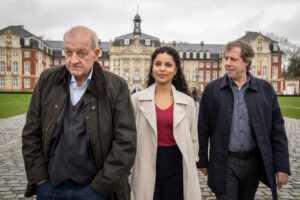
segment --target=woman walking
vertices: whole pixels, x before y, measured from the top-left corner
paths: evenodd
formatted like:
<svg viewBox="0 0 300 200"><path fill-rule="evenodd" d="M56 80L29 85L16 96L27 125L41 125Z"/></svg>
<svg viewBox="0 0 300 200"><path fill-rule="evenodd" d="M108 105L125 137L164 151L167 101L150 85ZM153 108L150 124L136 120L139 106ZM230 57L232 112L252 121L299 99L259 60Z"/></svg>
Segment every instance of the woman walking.
<svg viewBox="0 0 300 200"><path fill-rule="evenodd" d="M199 182L197 173L196 164L198 160L198 140L196 120L196 113L193 99L188 94L188 88L180 66L180 58L178 52L174 49L170 47L161 47L154 52L151 57L151 65L146 89L138 93L132 94L132 99L135 115L137 130L137 154L130 178L131 190L131 200L197 200L201 199Z"/></svg>

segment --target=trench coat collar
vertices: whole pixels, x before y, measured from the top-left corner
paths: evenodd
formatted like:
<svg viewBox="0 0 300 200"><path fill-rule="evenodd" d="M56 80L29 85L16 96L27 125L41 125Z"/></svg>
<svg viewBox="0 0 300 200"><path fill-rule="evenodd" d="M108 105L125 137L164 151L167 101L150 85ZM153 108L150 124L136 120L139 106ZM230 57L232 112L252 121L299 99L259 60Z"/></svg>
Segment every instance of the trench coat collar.
<svg viewBox="0 0 300 200"><path fill-rule="evenodd" d="M247 72L247 76L248 75L250 79L249 81L249 85L248 89L252 90L256 92L258 91L257 78L256 78L249 72ZM227 73L222 77L221 76L220 90L224 88L225 87L229 87L230 82Z"/></svg>
<svg viewBox="0 0 300 200"><path fill-rule="evenodd" d="M99 63L98 62L94 62L93 66L93 70L92 77L87 89L91 94L95 96L99 99L105 94L106 83L104 78L104 74L102 69ZM56 84L60 84L62 82L68 83L71 76L70 77L70 73L67 69L65 65L63 67L63 72L58 74L58 75L56 78Z"/></svg>
<svg viewBox="0 0 300 200"><path fill-rule="evenodd" d="M155 103L154 99L155 93L155 84L153 84L147 88L143 91L143 95L139 95L139 100L144 102L140 104L140 109L151 126L157 136L157 121L155 107ZM187 105L188 101L186 95L176 90L176 89L172 84L172 91L174 104L173 117L173 129L183 120L186 115L185 105Z"/></svg>

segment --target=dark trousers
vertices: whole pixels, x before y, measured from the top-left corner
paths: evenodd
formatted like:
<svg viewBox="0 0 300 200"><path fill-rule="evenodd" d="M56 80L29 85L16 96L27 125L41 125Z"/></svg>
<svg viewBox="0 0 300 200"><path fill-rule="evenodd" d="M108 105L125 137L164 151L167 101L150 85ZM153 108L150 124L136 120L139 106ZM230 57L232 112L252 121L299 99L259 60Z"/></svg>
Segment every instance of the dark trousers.
<svg viewBox="0 0 300 200"><path fill-rule="evenodd" d="M255 198L255 194L257 190L259 182L259 167L258 158L259 160L258 154L248 159L241 159L231 156L228 157L227 162L227 169L225 179L225 194L223 195L216 194L217 200L252 200Z"/></svg>
<svg viewBox="0 0 300 200"><path fill-rule="evenodd" d="M156 178L154 196L153 200L183 200L183 177L182 160L182 156L180 151L177 146L163 147L159 146L157 151L156 172Z"/></svg>
<svg viewBox="0 0 300 200"><path fill-rule="evenodd" d="M106 198L102 197L88 185L88 186L73 185L69 184L61 184L55 188L49 181L46 182L37 186L37 200L107 200Z"/></svg>

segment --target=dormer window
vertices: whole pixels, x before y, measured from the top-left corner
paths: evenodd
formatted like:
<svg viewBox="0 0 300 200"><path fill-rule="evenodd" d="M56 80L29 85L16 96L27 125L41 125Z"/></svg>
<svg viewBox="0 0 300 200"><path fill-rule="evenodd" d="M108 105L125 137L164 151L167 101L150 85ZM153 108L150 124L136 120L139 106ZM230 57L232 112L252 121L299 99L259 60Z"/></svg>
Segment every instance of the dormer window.
<svg viewBox="0 0 300 200"><path fill-rule="evenodd" d="M25 46L29 46L30 44L30 38L25 38Z"/></svg>
<svg viewBox="0 0 300 200"><path fill-rule="evenodd" d="M197 52L193 52L193 59L196 59L197 57Z"/></svg>
<svg viewBox="0 0 300 200"><path fill-rule="evenodd" d="M183 58L183 52L181 51L179 51L180 58Z"/></svg>
<svg viewBox="0 0 300 200"><path fill-rule="evenodd" d="M150 39L146 39L145 41L145 45L150 46Z"/></svg>
<svg viewBox="0 0 300 200"><path fill-rule="evenodd" d="M190 52L186 52L186 59L189 59L190 57Z"/></svg>
<svg viewBox="0 0 300 200"><path fill-rule="evenodd" d="M273 51L278 51L278 43L274 43L273 46Z"/></svg>
<svg viewBox="0 0 300 200"><path fill-rule="evenodd" d="M206 58L209 59L210 59L210 52L206 52Z"/></svg>
<svg viewBox="0 0 300 200"><path fill-rule="evenodd" d="M124 39L124 45L129 45L129 39Z"/></svg>

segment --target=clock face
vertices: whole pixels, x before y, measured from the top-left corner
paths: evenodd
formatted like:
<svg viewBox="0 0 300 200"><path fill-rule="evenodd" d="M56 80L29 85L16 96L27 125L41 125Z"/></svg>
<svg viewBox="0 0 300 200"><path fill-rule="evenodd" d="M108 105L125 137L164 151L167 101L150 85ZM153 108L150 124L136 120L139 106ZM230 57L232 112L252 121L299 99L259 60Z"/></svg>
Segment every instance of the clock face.
<svg viewBox="0 0 300 200"><path fill-rule="evenodd" d="M136 23L136 27L139 27L139 23L137 21Z"/></svg>

